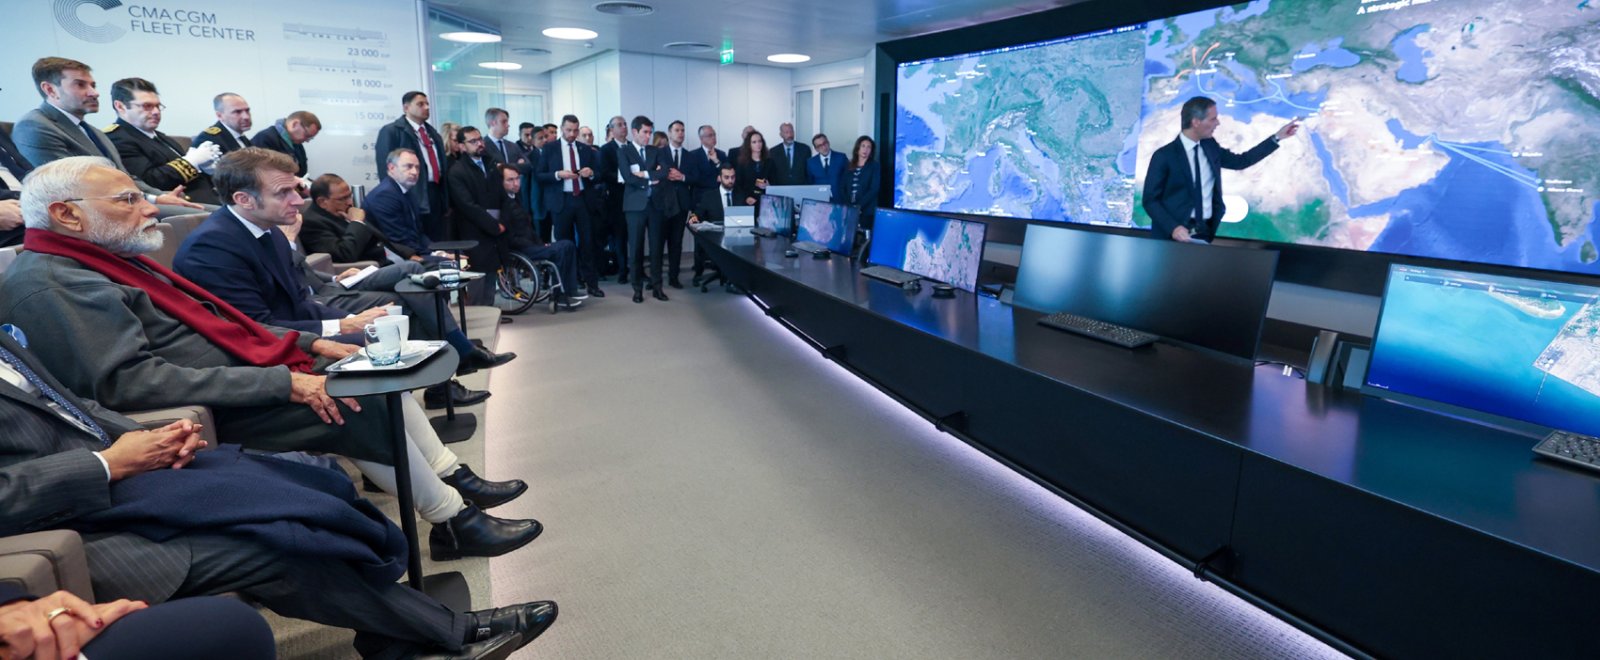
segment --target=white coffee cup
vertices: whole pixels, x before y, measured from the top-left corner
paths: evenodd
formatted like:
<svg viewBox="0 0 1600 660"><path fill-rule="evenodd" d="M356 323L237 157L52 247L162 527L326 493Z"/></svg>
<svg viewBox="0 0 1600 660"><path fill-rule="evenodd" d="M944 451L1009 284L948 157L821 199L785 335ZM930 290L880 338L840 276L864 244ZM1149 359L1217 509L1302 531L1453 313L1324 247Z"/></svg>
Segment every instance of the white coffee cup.
<svg viewBox="0 0 1600 660"><path fill-rule="evenodd" d="M375 318L373 322L381 327L391 326L396 326L399 338L403 347L409 338L409 317L405 315L389 315Z"/></svg>

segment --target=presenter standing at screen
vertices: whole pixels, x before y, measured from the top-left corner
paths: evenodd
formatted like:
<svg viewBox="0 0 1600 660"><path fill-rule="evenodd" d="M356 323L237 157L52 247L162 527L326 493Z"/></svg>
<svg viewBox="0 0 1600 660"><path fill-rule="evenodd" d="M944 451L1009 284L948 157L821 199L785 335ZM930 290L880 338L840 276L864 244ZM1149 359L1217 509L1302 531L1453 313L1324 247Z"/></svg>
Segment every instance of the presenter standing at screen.
<svg viewBox="0 0 1600 660"><path fill-rule="evenodd" d="M1152 220L1152 231L1158 236L1186 242L1197 241L1209 243L1213 239L1225 211L1220 174L1222 168L1241 170L1255 164L1277 149L1281 140L1295 135L1299 127L1299 118L1292 120L1273 135L1243 154L1235 153L1221 147L1213 137L1220 120L1215 100L1204 97L1192 97L1181 108L1181 132L1177 138L1153 153L1145 180L1142 205Z"/></svg>

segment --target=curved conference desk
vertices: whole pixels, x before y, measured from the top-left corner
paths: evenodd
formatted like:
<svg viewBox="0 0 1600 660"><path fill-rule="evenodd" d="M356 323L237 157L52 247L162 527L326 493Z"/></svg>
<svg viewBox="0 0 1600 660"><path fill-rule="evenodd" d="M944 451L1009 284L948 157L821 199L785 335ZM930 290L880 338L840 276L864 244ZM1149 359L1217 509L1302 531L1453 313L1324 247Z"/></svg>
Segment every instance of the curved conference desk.
<svg viewBox="0 0 1600 660"><path fill-rule="evenodd" d="M1532 458L1531 438L1354 393L1328 389L1243 360L1167 343L1130 350L1035 325L1041 314L959 290L954 299L933 299L930 286L914 292L858 275L859 265L838 254L827 260L783 257L788 240L730 232L696 234L720 270L772 316L836 361L945 429L1113 524L1181 564L1350 652L1387 657L1600 657L1600 478Z"/></svg>

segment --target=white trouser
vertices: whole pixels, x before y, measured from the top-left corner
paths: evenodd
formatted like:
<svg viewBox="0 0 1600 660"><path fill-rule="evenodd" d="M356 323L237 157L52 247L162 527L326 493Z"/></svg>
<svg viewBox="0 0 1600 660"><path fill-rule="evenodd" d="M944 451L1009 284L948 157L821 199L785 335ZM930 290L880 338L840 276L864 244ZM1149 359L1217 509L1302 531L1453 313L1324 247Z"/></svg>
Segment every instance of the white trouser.
<svg viewBox="0 0 1600 660"><path fill-rule="evenodd" d="M458 491L443 482L440 477L454 472L458 466L458 457L440 441L421 406L412 395L400 396L407 439L408 460L416 511L419 516L430 523L443 523L465 509L463 500ZM396 473L392 466L365 460L352 460L358 469L385 492L396 493Z"/></svg>

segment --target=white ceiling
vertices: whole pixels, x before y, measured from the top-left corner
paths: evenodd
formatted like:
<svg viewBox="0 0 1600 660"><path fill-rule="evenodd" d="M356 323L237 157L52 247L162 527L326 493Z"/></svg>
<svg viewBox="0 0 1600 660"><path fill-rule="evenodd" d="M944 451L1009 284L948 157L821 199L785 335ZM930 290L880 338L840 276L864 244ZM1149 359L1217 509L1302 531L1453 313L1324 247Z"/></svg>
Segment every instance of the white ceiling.
<svg viewBox="0 0 1600 660"><path fill-rule="evenodd" d="M436 8L501 28L504 38L504 58L524 65L524 72L541 73L607 50L678 55L715 61L719 51L689 54L664 49L668 42L699 41L720 49L725 42L733 46L737 63L771 65L765 57L778 53L803 53L813 57L807 64L774 66L812 66L865 56L875 43L993 21L1075 3L1080 0L632 0L654 6L654 14L633 17L602 14L592 8L599 0L429 0ZM584 27L600 33L590 44L545 38L540 32L547 27ZM550 49L550 55L523 56L509 52L518 46Z"/></svg>

